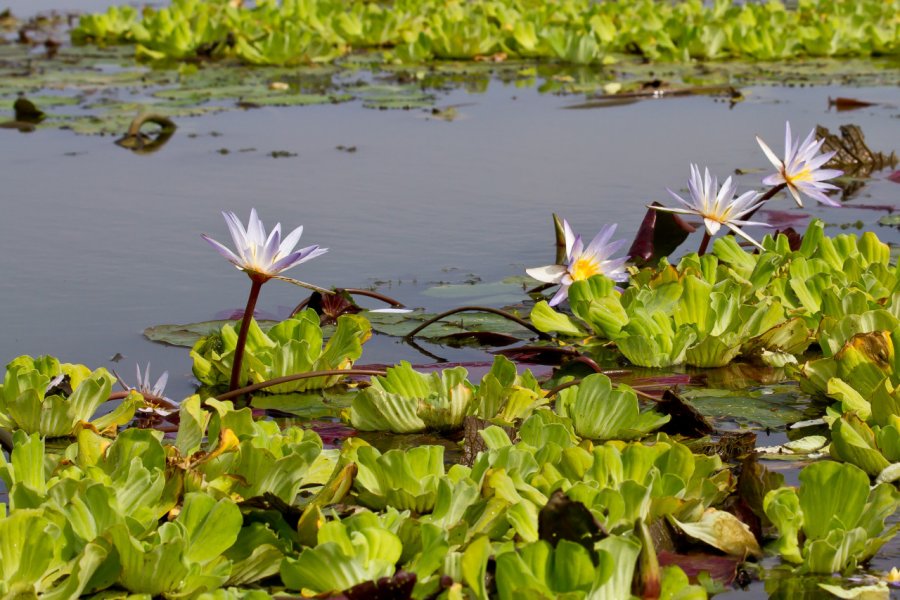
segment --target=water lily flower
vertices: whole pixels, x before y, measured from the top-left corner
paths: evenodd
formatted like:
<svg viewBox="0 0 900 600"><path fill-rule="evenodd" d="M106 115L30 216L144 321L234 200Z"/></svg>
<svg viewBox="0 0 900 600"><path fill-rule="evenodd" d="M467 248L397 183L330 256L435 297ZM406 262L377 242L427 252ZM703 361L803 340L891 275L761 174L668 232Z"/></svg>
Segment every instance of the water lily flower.
<svg viewBox="0 0 900 600"><path fill-rule="evenodd" d="M204 234L201 236L239 270L243 270L253 279L268 280L293 267L326 253L327 249L321 248L317 245L308 246L299 250L294 250L303 232L303 227L299 226L282 240L281 235L281 223L276 224L267 237L265 228L258 216L255 208L252 208L246 229L233 212L222 212L231 235L237 252L232 251L224 245Z"/></svg>
<svg viewBox="0 0 900 600"><path fill-rule="evenodd" d="M697 215L703 218L706 230L704 239L701 245L700 254L704 252L711 236L715 235L723 225L758 247L762 246L742 230L741 226L753 225L770 226L766 223L742 220L741 217L755 212L761 204L760 195L757 191L749 191L735 198L737 186L729 175L719 190L717 178L710 175L708 168L701 174L697 165L691 164L691 177L688 184L691 197L688 201L669 189L669 193L685 207L683 208L673 208L658 206L651 206L656 210L675 213Z"/></svg>
<svg viewBox="0 0 900 600"><path fill-rule="evenodd" d="M141 394L149 405L138 408L138 412L165 417L171 414L177 410L177 403L165 396L165 389L169 375L165 370L155 383L151 386L150 371L150 363L148 362L142 375L140 365L136 365L136 385L132 387L122 383L126 387Z"/></svg>
<svg viewBox="0 0 900 600"><path fill-rule="evenodd" d="M595 275L602 274L615 281L627 281L628 275L624 268L627 257L613 259L609 258L624 245L627 240L610 241L616 229L616 224L607 225L602 228L587 247L584 246L581 236L574 233L568 222L564 219L563 224L567 259L565 265L551 265L543 267L526 269L526 273L533 278L546 283L559 284L560 288L549 302L549 306L555 306L567 297L569 288L574 282L587 279Z"/></svg>
<svg viewBox="0 0 900 600"><path fill-rule="evenodd" d="M815 130L812 130L803 142L799 144L799 138L793 139L789 122L787 121L785 139L785 158L780 160L764 141L757 135L756 140L767 157L779 172L762 179L766 185L782 185L786 186L798 205L802 207L801 193L831 207L841 205L827 196L823 191L839 189L835 186L824 182L843 174L842 170L824 169L820 168L837 153L833 152L818 154L825 140L815 140Z"/></svg>
<svg viewBox="0 0 900 600"><path fill-rule="evenodd" d="M133 389L145 396L149 396L155 398L165 398L164 393L169 376L168 371L164 371L153 386L150 385L150 363L148 362L142 376L140 365L136 365L136 385Z"/></svg>
<svg viewBox="0 0 900 600"><path fill-rule="evenodd" d="M251 281L251 288L238 336L234 353L230 386L231 391L238 388L245 346L250 324L262 285L273 278L284 280L325 293L330 292L316 286L279 275L284 271L325 253L328 250L315 245L294 251L303 231L302 226L296 228L282 240L281 235L281 223L276 224L268 235L254 207L250 214L246 229L233 212L222 212L235 245L237 253L203 233L202 237L239 270L246 272Z"/></svg>

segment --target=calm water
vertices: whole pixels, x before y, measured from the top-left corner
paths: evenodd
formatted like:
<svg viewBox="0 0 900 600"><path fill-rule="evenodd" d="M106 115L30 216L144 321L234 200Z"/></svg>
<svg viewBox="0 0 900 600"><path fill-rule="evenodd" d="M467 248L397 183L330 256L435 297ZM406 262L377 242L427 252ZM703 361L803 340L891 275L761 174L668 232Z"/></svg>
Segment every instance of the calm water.
<svg viewBox="0 0 900 600"><path fill-rule="evenodd" d="M849 122L861 124L873 149L890 149L900 137L898 111L880 106L847 113L828 112L827 97L851 94L877 103L897 100L897 88L749 88L746 101L732 108L704 97L654 100L626 106L591 110L564 110L579 98L550 96L493 83L485 94L450 93L440 104L466 103L455 122L432 120L422 111L376 111L355 104L259 109L181 120L175 137L157 154L137 156L114 145L110 137L77 136L67 131L43 130L30 134L0 130L6 212L0 226L0 292L4 300L0 361L22 354L52 353L66 360L101 365L117 352L126 356L124 371L131 374L134 362L152 360L155 369L170 369L173 394L190 392L190 364L185 352L144 342L140 331L151 324L208 320L221 311L243 307L249 282L201 241L202 231L226 242L229 238L219 211L232 209L244 219L254 205L266 224L305 225L304 242L327 246L331 252L290 272L293 276L322 285L363 286L387 280L384 291L434 311L457 303L420 294L435 281L462 281L474 275L488 281L522 273L524 268L553 262L551 211L567 217L578 231L590 236L604 223L617 222L622 236L632 237L649 201L668 202L665 187L683 188L693 160L724 177L736 167L769 169L753 137L758 133L780 152L785 119L805 133L818 122L832 129ZM281 314L302 296L302 290L273 281L263 291L259 309ZM881 172L852 203L897 205L900 188ZM850 209L837 210L811 205L801 212L835 223L857 221L873 224L884 212ZM407 357L410 351L391 343L386 351L363 357L369 363ZM758 184L761 174L741 176L742 190ZM283 150L297 156L273 159L268 153ZM785 198L770 206L797 211ZM334 149L337 145L358 146L353 155ZM878 233L896 238L896 231L879 226Z"/></svg>

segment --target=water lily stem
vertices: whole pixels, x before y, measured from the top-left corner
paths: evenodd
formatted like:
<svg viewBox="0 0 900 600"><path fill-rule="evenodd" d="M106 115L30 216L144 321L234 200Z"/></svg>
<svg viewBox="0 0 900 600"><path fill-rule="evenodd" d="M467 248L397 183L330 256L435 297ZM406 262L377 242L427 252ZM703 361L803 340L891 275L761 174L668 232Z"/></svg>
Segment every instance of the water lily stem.
<svg viewBox="0 0 900 600"><path fill-rule="evenodd" d="M251 277L252 284L244 314L235 349L232 372L230 381L229 390L234 392L240 385L240 376L242 365L245 345L251 322L262 285L264 281Z"/></svg>
<svg viewBox="0 0 900 600"><path fill-rule="evenodd" d="M745 220L749 220L762 206L762 205L773 197L779 192L783 190L788 186L784 183L782 183L772 187L764 194L759 199L759 205L754 210L742 217Z"/></svg>
<svg viewBox="0 0 900 600"><path fill-rule="evenodd" d="M707 250L711 237L708 231L704 231L704 235L698 250L698 255L703 256Z"/></svg>

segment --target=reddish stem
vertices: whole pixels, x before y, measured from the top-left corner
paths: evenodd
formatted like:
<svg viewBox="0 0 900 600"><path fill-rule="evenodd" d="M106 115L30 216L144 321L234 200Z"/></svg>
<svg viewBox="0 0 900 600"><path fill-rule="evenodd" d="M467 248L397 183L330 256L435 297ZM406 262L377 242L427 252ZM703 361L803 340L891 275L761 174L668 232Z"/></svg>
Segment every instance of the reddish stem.
<svg viewBox="0 0 900 600"><path fill-rule="evenodd" d="M784 183L781 183L772 187L764 194L758 199L760 203L757 208L742 217L743 220L749 220L762 206L762 204L771 199L776 194L786 188L788 186Z"/></svg>
<svg viewBox="0 0 900 600"><path fill-rule="evenodd" d="M234 353L233 365L229 388L230 391L236 390L240 385L240 376L242 365L245 346L251 320L253 316L261 288L264 281L251 277L252 284L250 293L245 310Z"/></svg>
<svg viewBox="0 0 900 600"><path fill-rule="evenodd" d="M705 253L709 244L711 237L708 231L704 231L704 235L698 250L698 255L702 257Z"/></svg>

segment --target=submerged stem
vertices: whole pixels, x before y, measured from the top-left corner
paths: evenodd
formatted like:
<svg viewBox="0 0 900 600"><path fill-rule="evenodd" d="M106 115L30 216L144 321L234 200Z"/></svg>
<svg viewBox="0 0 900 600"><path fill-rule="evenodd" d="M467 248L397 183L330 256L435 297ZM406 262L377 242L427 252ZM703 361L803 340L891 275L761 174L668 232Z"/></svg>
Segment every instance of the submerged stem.
<svg viewBox="0 0 900 600"><path fill-rule="evenodd" d="M232 372L229 386L229 390L234 391L239 387L240 381L240 374L242 366L244 350L249 329L250 324L263 282L255 278L251 278L252 284L250 293L244 313L242 322L235 349Z"/></svg>
<svg viewBox="0 0 900 600"><path fill-rule="evenodd" d="M492 313L510 320L535 333L542 339L549 339L550 337L545 333L540 331L530 323L521 318L506 311L490 307L474 306L463 306L446 311L426 321L408 333L404 338L408 340L413 338L422 330L448 316L458 313L471 311Z"/></svg>

